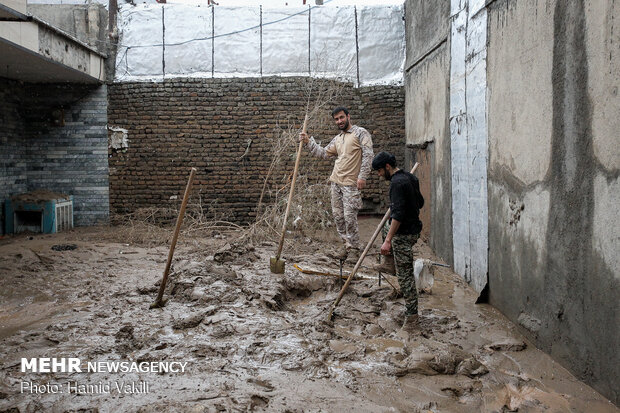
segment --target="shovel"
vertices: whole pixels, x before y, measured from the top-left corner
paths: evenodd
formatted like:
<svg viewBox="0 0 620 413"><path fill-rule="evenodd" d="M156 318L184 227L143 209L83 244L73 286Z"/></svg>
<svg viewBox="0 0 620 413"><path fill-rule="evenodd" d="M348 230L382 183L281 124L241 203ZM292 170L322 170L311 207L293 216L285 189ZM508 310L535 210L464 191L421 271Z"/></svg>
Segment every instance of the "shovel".
<svg viewBox="0 0 620 413"><path fill-rule="evenodd" d="M350 283L360 267L362 262L365 258L372 245L384 226L391 214L391 209L388 209L383 218L368 243L363 252L360 256L353 270L349 275L337 298L330 309L327 317L327 321L331 323L335 308L337 307L348 287ZM417 168L420 165L416 162L411 171L412 175ZM391 287L395 288L394 286Z"/></svg>
<svg viewBox="0 0 620 413"><path fill-rule="evenodd" d="M299 142L294 169L288 201L284 217L282 228L282 232L276 256L270 258L270 269L272 273L279 274L283 274L285 269L285 260L280 259L284 241L288 216L293 195L298 171L303 141ZM308 118L307 114L306 114L303 125L303 133L306 133L307 122Z"/></svg>

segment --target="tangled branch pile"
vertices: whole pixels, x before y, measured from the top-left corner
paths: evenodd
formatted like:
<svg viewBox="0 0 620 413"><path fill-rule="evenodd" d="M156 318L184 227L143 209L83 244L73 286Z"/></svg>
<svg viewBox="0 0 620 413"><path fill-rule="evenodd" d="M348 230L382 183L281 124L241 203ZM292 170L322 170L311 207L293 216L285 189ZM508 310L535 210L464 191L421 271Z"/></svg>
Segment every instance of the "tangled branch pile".
<svg viewBox="0 0 620 413"><path fill-rule="evenodd" d="M276 236L280 234L287 205L293 171L285 171L280 177L274 173L279 165L289 158L289 164L294 164L302 125L295 124L289 117L284 124L277 126L271 146L273 155L269 169L263 185L256 211L257 221L246 230L245 235L255 241ZM303 234L309 231L324 229L332 225L333 220L331 215L329 185L325 182L318 182L313 175L314 166L312 162L304 164L302 161L296 184L286 228L298 230ZM342 94L345 84L336 80L328 81L308 78L304 89L309 130L326 129L326 124L330 119L325 114L328 109Z"/></svg>

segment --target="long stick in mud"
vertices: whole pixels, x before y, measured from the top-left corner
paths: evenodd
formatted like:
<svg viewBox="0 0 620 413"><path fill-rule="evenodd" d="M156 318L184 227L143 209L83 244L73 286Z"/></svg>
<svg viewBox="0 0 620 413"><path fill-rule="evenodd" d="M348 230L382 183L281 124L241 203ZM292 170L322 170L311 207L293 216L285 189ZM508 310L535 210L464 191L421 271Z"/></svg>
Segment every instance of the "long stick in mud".
<svg viewBox="0 0 620 413"><path fill-rule="evenodd" d="M283 274L285 269L285 261L280 259L286 232L287 221L294 192L300 160L302 147L304 142L300 140L296 155L296 159L292 178L290 191L284 217L279 245L275 257L270 257L270 269L272 273ZM307 129L308 115L306 112L302 130L305 135Z"/></svg>
<svg viewBox="0 0 620 413"><path fill-rule="evenodd" d="M157 298L153 304L151 304L150 308L159 308L165 306L165 301L162 300L170 269L173 256L185 211L187 205L192 184L197 171L196 168L191 168L190 176L189 176L184 195L175 230L171 244L166 265Z"/></svg>
<svg viewBox="0 0 620 413"><path fill-rule="evenodd" d="M391 211L390 207L386 212L383 218L369 241L363 252L360 256L353 270L349 275L337 298L331 308L327 317L327 321L332 321L334 311L336 307L337 307L350 283L361 265L371 247L384 225L390 217ZM411 170L412 175L415 172L419 165L417 161Z"/></svg>

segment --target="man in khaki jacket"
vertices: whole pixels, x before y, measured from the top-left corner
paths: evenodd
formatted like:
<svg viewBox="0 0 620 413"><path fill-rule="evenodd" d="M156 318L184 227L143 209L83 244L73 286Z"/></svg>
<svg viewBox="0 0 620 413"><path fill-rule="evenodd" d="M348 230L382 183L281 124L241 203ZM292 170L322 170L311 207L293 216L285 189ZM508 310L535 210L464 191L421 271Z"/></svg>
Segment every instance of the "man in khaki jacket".
<svg viewBox="0 0 620 413"><path fill-rule="evenodd" d="M357 215L362 206L361 190L365 187L367 179L370 173L373 156L372 137L366 129L352 124L348 110L344 107L337 107L332 112L332 116L340 131L327 146L322 147L306 134L301 133L300 138L306 145L311 154L317 157L326 159L336 158L333 170L330 177L331 185L331 198L332 210L337 230L345 245L337 256L342 259L350 258L355 260L359 256L361 248L358 226Z"/></svg>

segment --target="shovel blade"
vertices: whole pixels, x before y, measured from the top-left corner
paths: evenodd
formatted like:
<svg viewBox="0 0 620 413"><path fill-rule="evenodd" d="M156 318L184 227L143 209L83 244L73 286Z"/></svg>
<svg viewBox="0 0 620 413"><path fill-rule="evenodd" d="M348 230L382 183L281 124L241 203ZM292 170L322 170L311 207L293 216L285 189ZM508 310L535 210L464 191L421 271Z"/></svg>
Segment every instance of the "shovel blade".
<svg viewBox="0 0 620 413"><path fill-rule="evenodd" d="M279 259L275 257L271 257L270 260L270 269L272 273L279 274L283 274L285 269L285 260Z"/></svg>
<svg viewBox="0 0 620 413"><path fill-rule="evenodd" d="M163 308L166 305L167 299L163 299L161 300L157 300L149 306L149 309Z"/></svg>

